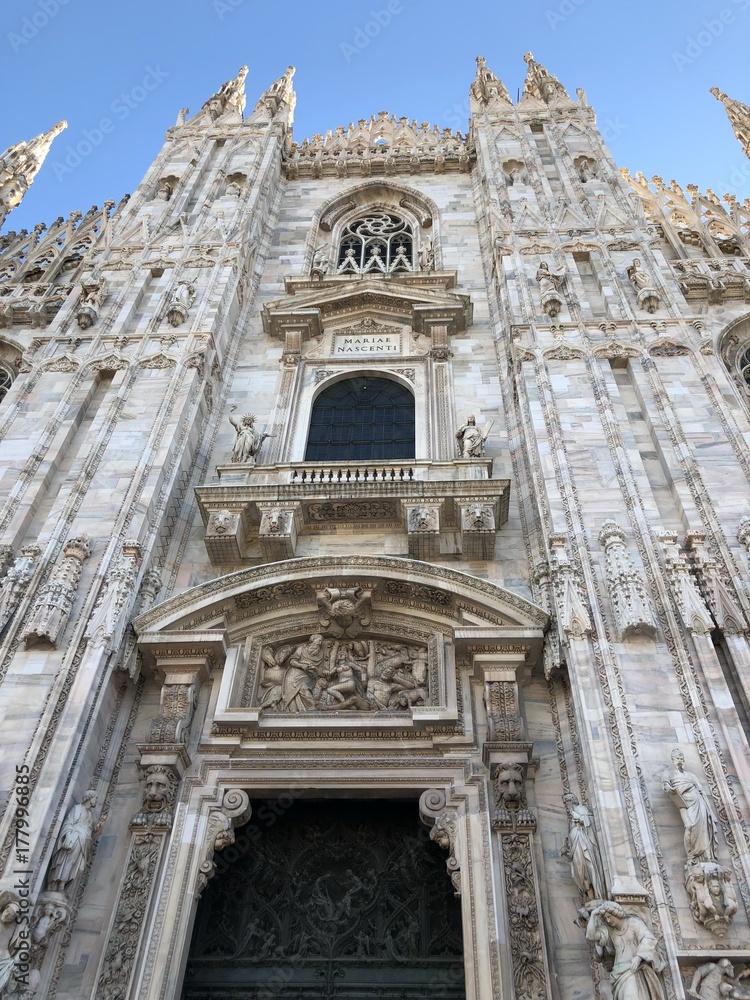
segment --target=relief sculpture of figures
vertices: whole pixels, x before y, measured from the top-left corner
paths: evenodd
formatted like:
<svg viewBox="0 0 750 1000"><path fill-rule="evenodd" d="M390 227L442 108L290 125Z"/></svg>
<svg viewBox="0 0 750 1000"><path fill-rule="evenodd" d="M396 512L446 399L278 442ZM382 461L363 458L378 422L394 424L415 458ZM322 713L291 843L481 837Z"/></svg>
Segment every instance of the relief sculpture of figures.
<svg viewBox="0 0 750 1000"><path fill-rule="evenodd" d="M613 1000L663 1000L662 985L658 975L663 969L665 964L659 952L655 937L641 917L626 910L617 902L603 902L592 910L587 925L586 938L593 945L598 958L604 961L613 960L610 976Z"/></svg>
<svg viewBox="0 0 750 1000"><path fill-rule="evenodd" d="M569 832L561 854L570 860L572 878L586 900L605 900L607 896L603 867L596 837L592 815L587 806L581 804L575 794L569 792L562 797L569 816Z"/></svg>
<svg viewBox="0 0 750 1000"><path fill-rule="evenodd" d="M365 640L343 641L324 637L316 632L306 641L297 645L282 644L273 648L266 646L261 651L260 707L274 711L299 712L342 710L374 711L381 710L402 710L429 703L427 649L416 645Z"/></svg>
<svg viewBox="0 0 750 1000"><path fill-rule="evenodd" d="M255 416L251 414L244 414L239 420L232 415L237 409L236 404L230 408L229 420L236 433L231 459L232 463L254 464L256 456L263 442L269 435L265 433L261 434L255 428Z"/></svg>

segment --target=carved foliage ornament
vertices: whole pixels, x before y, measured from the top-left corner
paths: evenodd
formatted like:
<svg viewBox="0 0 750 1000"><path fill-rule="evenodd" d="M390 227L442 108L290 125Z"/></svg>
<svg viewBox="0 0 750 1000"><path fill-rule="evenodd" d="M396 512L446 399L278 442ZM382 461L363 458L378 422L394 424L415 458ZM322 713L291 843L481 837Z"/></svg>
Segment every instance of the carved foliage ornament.
<svg viewBox="0 0 750 1000"><path fill-rule="evenodd" d="M82 565L91 553L87 536L79 536L68 541L63 548L64 555L53 571L49 580L42 589L34 607L31 620L20 637L29 645L44 639L54 646L64 629L73 606L82 570Z"/></svg>

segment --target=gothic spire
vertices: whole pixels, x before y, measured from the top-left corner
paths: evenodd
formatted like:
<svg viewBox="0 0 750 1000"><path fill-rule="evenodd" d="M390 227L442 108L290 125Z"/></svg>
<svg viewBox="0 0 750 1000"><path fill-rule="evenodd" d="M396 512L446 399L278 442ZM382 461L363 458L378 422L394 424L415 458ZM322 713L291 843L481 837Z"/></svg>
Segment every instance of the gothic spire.
<svg viewBox="0 0 750 1000"><path fill-rule="evenodd" d="M504 84L486 65L485 57L478 56L476 59L477 69L475 78L470 87L470 97L481 107L485 107L499 98L510 104L511 98Z"/></svg>
<svg viewBox="0 0 750 1000"><path fill-rule="evenodd" d="M736 137L741 144L746 155L750 157L750 107L738 101L729 98L727 94L720 91L716 86L709 90L724 106L731 125Z"/></svg>
<svg viewBox="0 0 750 1000"><path fill-rule="evenodd" d="M559 98L569 100L567 93L561 83L540 64L534 60L531 52L527 52L523 57L527 65L527 74L524 87L523 95L540 100L547 104Z"/></svg>
<svg viewBox="0 0 750 1000"><path fill-rule="evenodd" d="M28 142L23 141L8 148L0 157L0 227L9 212L18 205L35 178L47 155L53 141L67 126L67 122L61 120L50 130L37 136Z"/></svg>
<svg viewBox="0 0 750 1000"><path fill-rule="evenodd" d="M204 103L201 110L208 110L211 116L215 120L227 111L233 110L241 117L246 104L245 81L248 71L248 66L242 66L239 70L237 76L224 83L218 91Z"/></svg>
<svg viewBox="0 0 750 1000"><path fill-rule="evenodd" d="M262 95L255 107L253 117L257 115L273 119L279 113L280 109L286 108L287 124L291 125L293 118L293 113L296 103L296 97L293 87L292 81L295 71L295 67L289 66L283 76L274 82Z"/></svg>

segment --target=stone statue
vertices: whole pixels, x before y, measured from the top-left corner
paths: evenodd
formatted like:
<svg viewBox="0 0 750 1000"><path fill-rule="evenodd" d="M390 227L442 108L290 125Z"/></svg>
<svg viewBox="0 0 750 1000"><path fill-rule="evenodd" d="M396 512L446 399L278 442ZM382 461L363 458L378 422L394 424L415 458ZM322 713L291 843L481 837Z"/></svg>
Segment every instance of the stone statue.
<svg viewBox="0 0 750 1000"><path fill-rule="evenodd" d="M255 430L255 417L251 414L244 414L239 420L232 415L237 409L236 404L230 408L229 420L235 430L236 435L231 458L232 463L254 464L256 456L263 442L269 435L265 433L261 434Z"/></svg>
<svg viewBox="0 0 750 1000"><path fill-rule="evenodd" d="M687 994L699 1000L720 1000L723 995L733 996L735 970L729 959L722 958L715 962L707 962L698 967L695 971ZM721 990L727 984L731 985L731 990Z"/></svg>
<svg viewBox="0 0 750 1000"><path fill-rule="evenodd" d="M434 270L435 256L433 243L431 237L426 237L424 241L420 243L418 254L419 265L422 271L430 271Z"/></svg>
<svg viewBox="0 0 750 1000"><path fill-rule="evenodd" d="M107 293L107 283L105 278L95 271L89 281L83 284L76 314L77 325L82 329L88 329L98 320L101 307Z"/></svg>
<svg viewBox="0 0 750 1000"><path fill-rule="evenodd" d="M96 805L97 798L95 790L90 790L85 793L81 802L69 810L58 836L46 882L47 890L55 892L63 892L85 870L90 857L92 840L98 829L94 821L93 811Z"/></svg>
<svg viewBox="0 0 750 1000"><path fill-rule="evenodd" d="M695 919L718 937L723 937L737 912L738 906L729 871L716 862L695 862L686 864L685 873L685 886L690 899L691 913Z"/></svg>
<svg viewBox="0 0 750 1000"><path fill-rule="evenodd" d="M0 583L0 631L6 626L14 614L24 595L35 570L41 551L37 545L30 545L24 547Z"/></svg>
<svg viewBox="0 0 750 1000"><path fill-rule="evenodd" d="M593 900L604 900L607 896L603 867L599 850L591 812L585 805L580 804L577 796L569 792L562 797L567 810L569 821L569 832L562 851L563 855L570 859L571 873L573 880L585 898Z"/></svg>
<svg viewBox="0 0 750 1000"><path fill-rule="evenodd" d="M717 861L717 824L710 801L704 792L697 777L684 769L685 759L683 752L677 747L671 754L672 766L663 776L663 788L678 809L685 829L684 836L684 844L688 862L709 861Z"/></svg>
<svg viewBox="0 0 750 1000"><path fill-rule="evenodd" d="M642 918L636 914L625 910L621 905L615 902L602 902L591 911L586 930L586 938L594 946L597 957L603 960L614 959L610 975L613 1000L663 1000L662 985L658 975L663 969L665 964L659 953L655 937Z"/></svg>
<svg viewBox="0 0 750 1000"><path fill-rule="evenodd" d="M491 424L482 431L476 426L475 415L471 414L467 417L467 422L456 431L455 436L458 443L459 454L461 458L481 457L484 453L484 444L491 428Z"/></svg>
<svg viewBox="0 0 750 1000"><path fill-rule="evenodd" d="M167 307L166 316L168 321L173 327L177 327L187 320L189 313L189 309L195 298L196 288L191 281L183 280L178 282L172 291Z"/></svg>
<svg viewBox="0 0 750 1000"><path fill-rule="evenodd" d="M639 258L635 258L632 263L627 269L627 274L630 281L637 292L643 289L652 287L652 282L649 276L643 267Z"/></svg>
<svg viewBox="0 0 750 1000"><path fill-rule="evenodd" d="M168 178L163 178L159 180L156 195L157 199L167 202L170 200L173 193L173 188Z"/></svg>
<svg viewBox="0 0 750 1000"><path fill-rule="evenodd" d="M637 294L638 305L650 313L654 313L659 308L660 298L650 277L643 267L639 258L634 258L633 262L627 269L626 273Z"/></svg>
<svg viewBox="0 0 750 1000"><path fill-rule="evenodd" d="M564 279L564 273L551 273L548 263L542 260L536 273L536 279L540 287L542 309L547 315L553 318L558 315L563 304L560 292Z"/></svg>
<svg viewBox="0 0 750 1000"><path fill-rule="evenodd" d="M330 261L327 247L322 246L317 248L313 256L311 271L312 277L323 278L327 274L330 268Z"/></svg>

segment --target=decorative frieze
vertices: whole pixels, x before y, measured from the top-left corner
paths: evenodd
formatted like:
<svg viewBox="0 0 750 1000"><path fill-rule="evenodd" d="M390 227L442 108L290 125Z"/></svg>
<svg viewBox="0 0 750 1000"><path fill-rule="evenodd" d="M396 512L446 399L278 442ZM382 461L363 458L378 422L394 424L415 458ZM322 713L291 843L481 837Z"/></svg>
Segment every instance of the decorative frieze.
<svg viewBox="0 0 750 1000"><path fill-rule="evenodd" d="M549 980L544 954L538 894L534 874L531 839L530 834L512 833L501 837L502 860L513 974L514 996L518 1000L540 1000L551 995Z"/></svg>
<svg viewBox="0 0 750 1000"><path fill-rule="evenodd" d="M430 704L428 652L425 646L409 643L381 641L363 638L347 641L341 638L326 638L317 632L298 645L286 643L263 647L261 654L262 669L258 697L259 707L277 713L305 713L339 711L405 711L416 705ZM346 638L340 626L336 630Z"/></svg>

